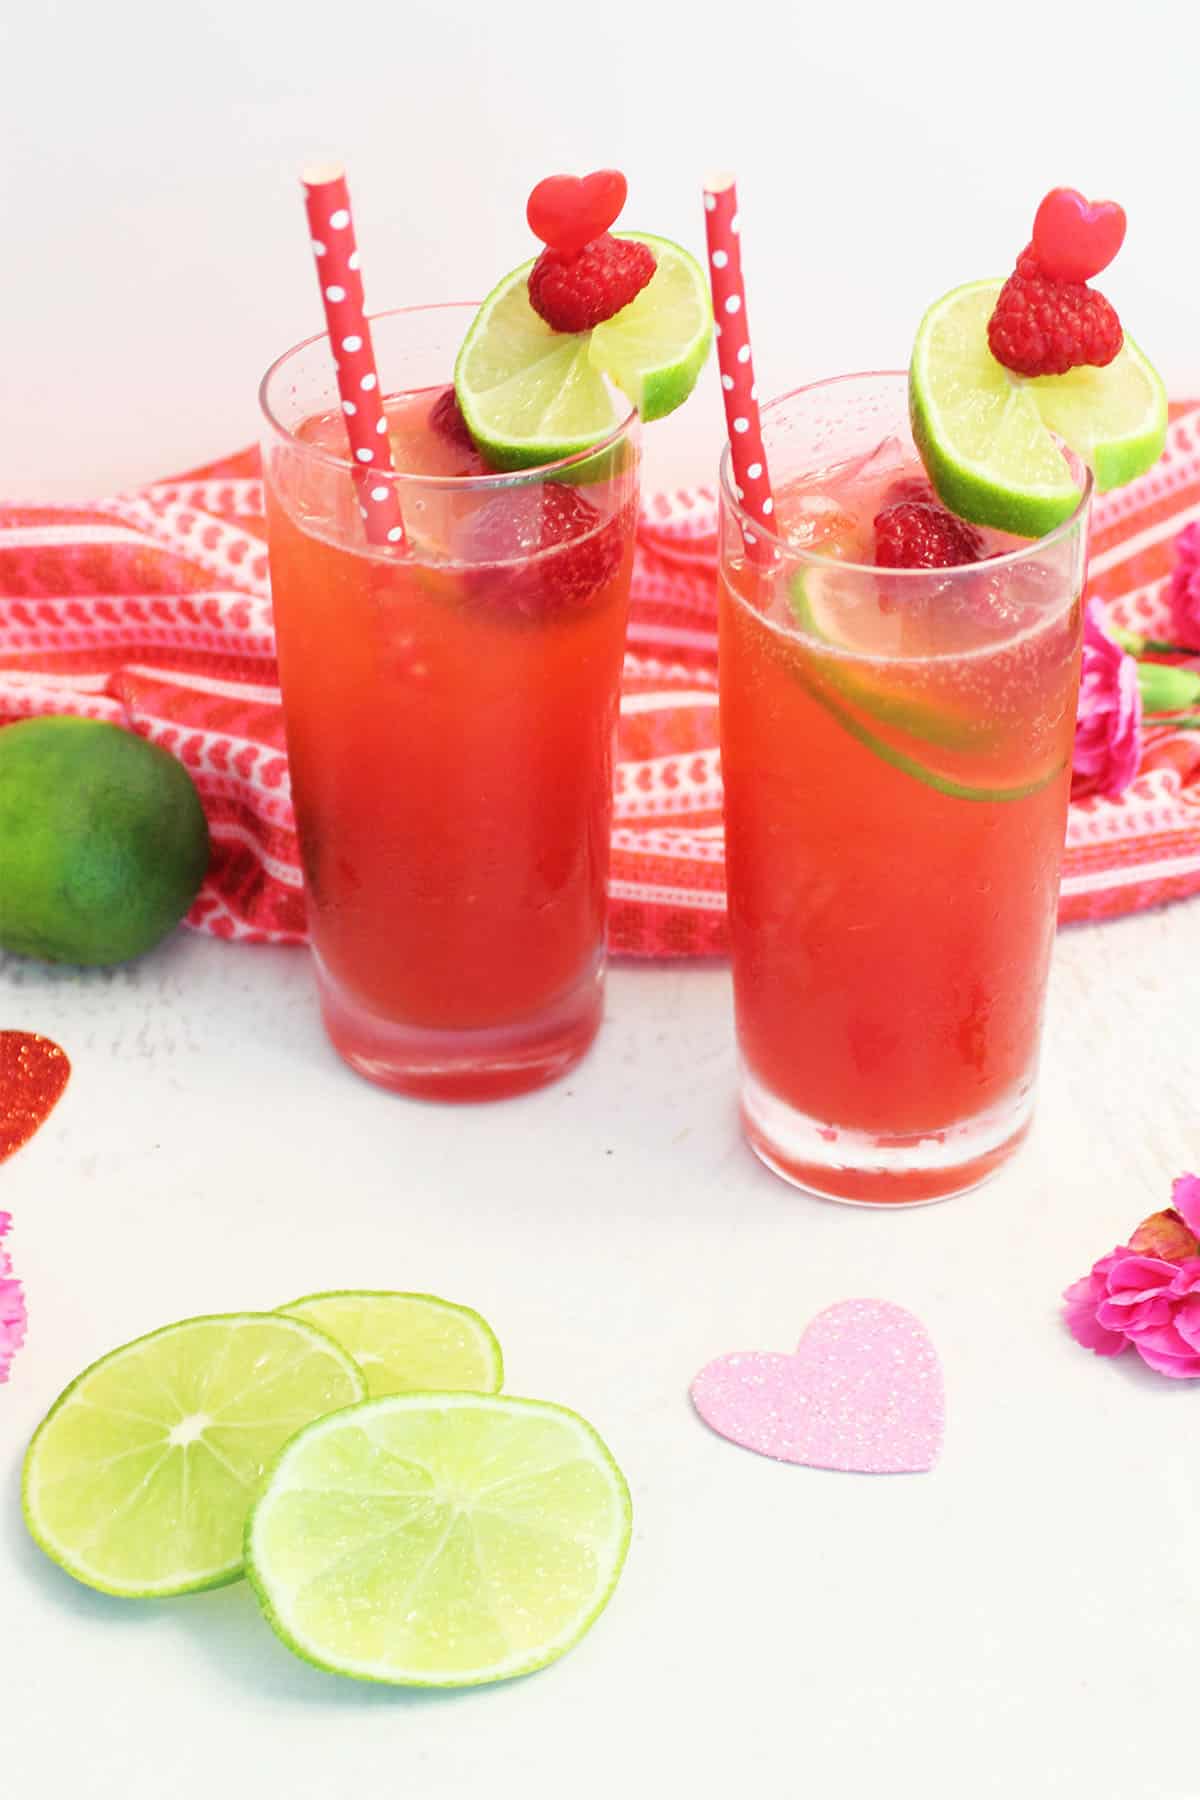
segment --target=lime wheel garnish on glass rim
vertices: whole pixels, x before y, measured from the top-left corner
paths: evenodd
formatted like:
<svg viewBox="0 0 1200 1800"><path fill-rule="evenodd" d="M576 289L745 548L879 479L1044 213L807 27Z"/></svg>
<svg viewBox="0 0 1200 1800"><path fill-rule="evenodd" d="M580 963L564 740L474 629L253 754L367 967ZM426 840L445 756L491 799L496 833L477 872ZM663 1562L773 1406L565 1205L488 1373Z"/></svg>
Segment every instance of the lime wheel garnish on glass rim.
<svg viewBox="0 0 1200 1800"><path fill-rule="evenodd" d="M1059 445L1064 444L1093 470L1097 489L1103 492L1133 480L1154 465L1164 445L1168 406L1162 382L1103 297L1087 284L1115 255L1124 234L1124 214L1111 202L1089 203L1073 189L1055 189L1041 202L1030 241L1008 282L980 281L955 289L930 306L919 326L910 367L910 410L914 437L939 498L964 520L1032 538L1044 535L1071 515L1082 494Z"/></svg>
<svg viewBox="0 0 1200 1800"><path fill-rule="evenodd" d="M690 396L713 338L711 306L702 270L688 252L666 239L640 233L610 234L625 197L625 178L614 170L583 177L550 177L533 190L528 205L529 223L547 244L541 256L512 271L489 294L467 333L455 366L455 388L465 421L484 454L499 470L533 467L580 453L613 434L623 416L611 392L617 387L645 423L667 415Z"/></svg>

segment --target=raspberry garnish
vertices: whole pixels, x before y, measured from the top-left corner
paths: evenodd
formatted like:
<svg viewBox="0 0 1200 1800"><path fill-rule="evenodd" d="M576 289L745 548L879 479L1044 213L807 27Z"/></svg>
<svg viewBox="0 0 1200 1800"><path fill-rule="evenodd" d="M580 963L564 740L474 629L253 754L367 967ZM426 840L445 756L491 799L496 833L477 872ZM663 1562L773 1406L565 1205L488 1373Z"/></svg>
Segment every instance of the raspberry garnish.
<svg viewBox="0 0 1200 1800"><path fill-rule="evenodd" d="M430 411L429 422L432 429L445 439L460 447L473 450L475 446L460 406L453 386L448 386L438 397Z"/></svg>
<svg viewBox="0 0 1200 1800"><path fill-rule="evenodd" d="M570 256L548 247L535 262L529 277L529 297L534 310L555 330L566 332L587 331L624 309L649 282L656 270L656 258L646 244L604 233Z"/></svg>
<svg viewBox="0 0 1200 1800"><path fill-rule="evenodd" d="M488 606L533 618L583 610L619 569L628 534L621 514L604 521L598 509L573 486L549 482L500 491L482 504L470 524L471 569L468 579L473 600Z"/></svg>
<svg viewBox="0 0 1200 1800"><path fill-rule="evenodd" d="M1016 270L1002 289L988 325L988 343L994 357L1005 367L1022 376L1060 375L1080 365L1106 366L1122 348L1123 334L1118 316L1108 301L1084 282L1056 281L1046 274L1030 245L1019 257Z"/></svg>
<svg viewBox="0 0 1200 1800"><path fill-rule="evenodd" d="M983 539L974 528L934 501L904 498L884 506L874 519L876 564L883 567L922 569L948 568L981 560L983 553Z"/></svg>

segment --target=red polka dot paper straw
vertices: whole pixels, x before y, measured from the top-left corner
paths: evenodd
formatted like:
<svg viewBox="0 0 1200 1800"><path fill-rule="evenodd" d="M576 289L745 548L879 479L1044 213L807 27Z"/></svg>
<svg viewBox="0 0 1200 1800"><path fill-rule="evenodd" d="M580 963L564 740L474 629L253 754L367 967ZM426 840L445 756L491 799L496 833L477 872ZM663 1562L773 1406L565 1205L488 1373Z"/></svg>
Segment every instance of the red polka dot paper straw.
<svg viewBox="0 0 1200 1800"><path fill-rule="evenodd" d="M340 166L307 170L302 177L308 221L340 396L350 447L358 467L355 478L366 534L372 544L404 547L405 535L395 483L388 479L394 468L369 325L365 313L363 286L345 175Z"/></svg>
<svg viewBox="0 0 1200 1800"><path fill-rule="evenodd" d="M709 176L704 193L707 239L719 366L730 446L732 470L737 495L747 513L769 529L774 505L764 451L750 342L742 271L736 185L731 174ZM756 560L771 552L755 534L745 531L745 540Z"/></svg>

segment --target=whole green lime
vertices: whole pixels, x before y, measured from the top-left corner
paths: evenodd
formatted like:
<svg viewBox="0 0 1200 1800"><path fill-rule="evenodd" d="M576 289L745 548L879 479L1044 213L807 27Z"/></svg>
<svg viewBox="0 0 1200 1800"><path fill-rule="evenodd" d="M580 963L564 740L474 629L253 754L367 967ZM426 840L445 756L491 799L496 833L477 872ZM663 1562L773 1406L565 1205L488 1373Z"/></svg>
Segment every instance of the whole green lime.
<svg viewBox="0 0 1200 1800"><path fill-rule="evenodd" d="M206 873L211 848L200 798L186 770L174 757L129 731L103 722L63 716L25 720L0 729L0 948L50 961L105 966L138 956L157 944L185 915Z"/></svg>

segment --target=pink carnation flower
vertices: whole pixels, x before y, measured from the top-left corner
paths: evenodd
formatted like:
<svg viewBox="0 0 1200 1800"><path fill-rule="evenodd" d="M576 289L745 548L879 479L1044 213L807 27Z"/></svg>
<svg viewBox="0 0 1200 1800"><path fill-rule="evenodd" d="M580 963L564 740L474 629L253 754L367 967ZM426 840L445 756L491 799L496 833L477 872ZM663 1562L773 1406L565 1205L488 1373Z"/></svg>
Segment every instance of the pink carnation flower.
<svg viewBox="0 0 1200 1800"><path fill-rule="evenodd" d="M1088 1275L1065 1290L1066 1324L1078 1343L1100 1355L1116 1355L1132 1347L1153 1370L1175 1378L1200 1378L1200 1205L1200 1178L1186 1174L1173 1183L1173 1208L1146 1221L1128 1245L1121 1246L1097 1262Z"/></svg>
<svg viewBox="0 0 1200 1800"><path fill-rule="evenodd" d="M1073 754L1072 798L1098 793L1115 799L1129 786L1138 770L1140 755L1140 729L1142 709L1136 659L1120 648L1103 630L1101 606L1094 600L1086 608L1076 735Z"/></svg>
<svg viewBox="0 0 1200 1800"><path fill-rule="evenodd" d="M1175 543L1175 562L1171 578L1169 593L1173 640L1182 647L1200 651L1200 521L1194 521L1179 534Z"/></svg>
<svg viewBox="0 0 1200 1800"><path fill-rule="evenodd" d="M11 1261L5 1249L0 1243L0 1383L7 1381L13 1357L24 1342L27 1319L21 1284L12 1278ZM0 1212L0 1240L6 1235L11 1223L10 1214Z"/></svg>

